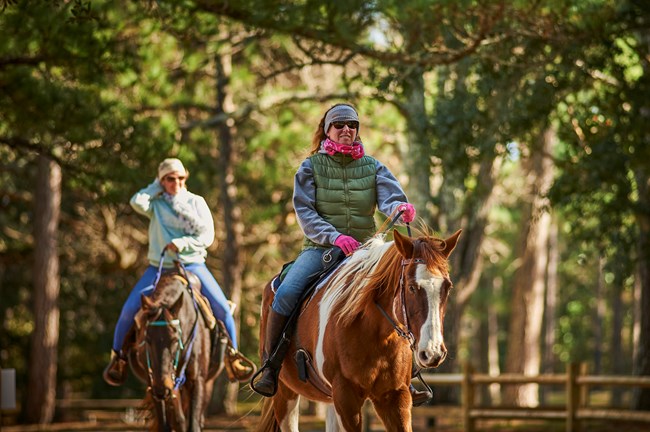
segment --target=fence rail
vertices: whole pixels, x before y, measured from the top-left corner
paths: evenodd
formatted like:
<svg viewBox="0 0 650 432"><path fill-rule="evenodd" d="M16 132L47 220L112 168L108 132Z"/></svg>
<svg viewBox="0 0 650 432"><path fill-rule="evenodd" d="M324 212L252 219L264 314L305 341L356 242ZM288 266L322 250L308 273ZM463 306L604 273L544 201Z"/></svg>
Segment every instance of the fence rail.
<svg viewBox="0 0 650 432"><path fill-rule="evenodd" d="M423 379L431 386L461 386L461 413L465 432L476 432L476 420L485 419L534 419L565 420L566 432L577 432L581 430L581 420L620 420L650 423L650 411L636 411L588 406L588 386L650 387L650 377L628 376L608 376L586 375L584 366L576 363L567 364L566 374L544 374L533 376L517 374L504 374L497 376L475 373L470 365L464 365L462 374L422 374ZM475 401L476 391L479 386L494 384L531 384L564 385L566 402L564 406L526 408L520 407L476 406Z"/></svg>
<svg viewBox="0 0 650 432"><path fill-rule="evenodd" d="M477 432L477 420L543 420L564 421L566 432L579 432L585 420L616 420L634 422L645 422L650 424L650 411L636 411L589 405L589 386L616 387L650 388L650 376L629 376L587 375L584 365L568 363L565 374L544 374L533 376L514 374L505 374L494 376L474 372L470 365L465 365L461 374L422 374L423 379L431 386L459 386L461 391L461 405L457 407L419 407L414 409L414 415L433 417L443 415L447 416L453 411L456 418L461 417L464 432ZM90 424L106 426L110 420L113 427L104 430L120 430L119 424L130 424L130 430L144 427L140 415L141 399L61 399L56 401L58 413L66 413ZM493 406L484 406L476 403L477 389L492 384L508 385L519 384L535 384L560 386L564 387L565 401L563 405L541 406L533 408ZM370 405L366 405L365 418L369 418ZM82 426L71 428L68 423L69 430L83 430ZM369 422L365 421L367 431ZM24 432L30 429L18 429Z"/></svg>

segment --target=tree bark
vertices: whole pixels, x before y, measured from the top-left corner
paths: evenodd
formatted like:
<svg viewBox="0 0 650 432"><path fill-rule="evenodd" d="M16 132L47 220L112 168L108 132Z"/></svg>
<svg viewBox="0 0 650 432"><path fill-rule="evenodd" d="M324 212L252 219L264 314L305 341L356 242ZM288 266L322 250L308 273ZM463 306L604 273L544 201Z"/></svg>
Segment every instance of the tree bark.
<svg viewBox="0 0 650 432"><path fill-rule="evenodd" d="M624 325L623 321L624 313L623 297L624 293L624 276L617 273L614 282L611 299L612 305L612 330L610 352L615 353L624 353L622 334L624 330ZM629 355L617 355L611 356L612 366L611 373L615 375L625 375L624 361L626 357L629 358ZM612 393L611 401L611 405L616 406L620 406L622 401L623 389L617 386L611 389Z"/></svg>
<svg viewBox="0 0 650 432"><path fill-rule="evenodd" d="M555 373L556 356L553 351L555 343L555 330L557 326L557 315L556 311L557 307L558 283L558 267L560 258L558 244L558 226L555 220L553 220L550 229L548 245L548 261L546 273L546 293L545 297L546 301L544 313L544 329L543 372L548 373ZM540 392L543 401L546 402L546 386Z"/></svg>
<svg viewBox="0 0 650 432"><path fill-rule="evenodd" d="M526 183L528 188L521 226L520 241L517 257L521 264L514 274L508 343L505 366L506 372L534 375L539 373L541 360L540 353L540 344L541 326L544 307L545 273L548 260L548 241L551 218L546 208L548 204L546 196L553 180L553 165L549 157L556 138L555 131L548 127L531 146L530 156L526 164ZM538 384L513 385L506 390L504 398L507 403L522 406L538 406Z"/></svg>
<svg viewBox="0 0 650 432"><path fill-rule="evenodd" d="M603 340L604 334L603 322L604 322L606 312L605 297L606 288L605 277L605 258L600 255L598 266L597 283L595 297L596 307L592 315L593 323L594 339L593 368L592 372L597 375L602 373Z"/></svg>
<svg viewBox="0 0 650 432"><path fill-rule="evenodd" d="M217 132L219 149L216 169L219 180L220 189L219 194L223 218L223 228L225 235L222 262L222 288L229 299L236 304L240 304L242 293L242 282L241 278L243 265L241 248L243 227L241 220L241 211L237 202L237 189L235 179L236 153L231 121L227 121L218 123ZM231 96L227 87L230 77L231 63L230 55L218 53L215 57L216 81L216 94L217 98L215 109L217 115L222 114L227 118L227 114L236 111ZM211 411L219 414L224 413L230 415L236 414L238 383L229 384L224 374L218 379L211 405ZM238 330L240 319L240 310L238 307L234 313Z"/></svg>
<svg viewBox="0 0 650 432"><path fill-rule="evenodd" d="M428 117L424 102L424 87L423 70L415 68L403 78L403 104L399 106L407 124L408 151L405 157L406 166L409 177L408 195L411 202L418 211L418 216L425 220L428 226L432 226L433 222L432 208L430 204L431 198L430 178L431 170L431 147L428 135Z"/></svg>
<svg viewBox="0 0 650 432"><path fill-rule="evenodd" d="M59 261L57 247L57 241L61 201L61 170L58 164L44 156L38 156L38 173L35 193L34 228L34 291L33 296L34 330L31 336L31 347L29 363L29 374L24 413L27 423L47 424L52 422L55 406L57 365L57 352L59 336L59 313L58 300L60 288Z"/></svg>
<svg viewBox="0 0 650 432"><path fill-rule="evenodd" d="M650 210L650 177L646 170L640 168L635 172L639 194L639 206L640 210L637 214L637 223L639 227L638 248L638 276L640 280L641 291L640 302L640 319L639 342L635 364L635 371L637 375L650 376ZM650 410L650 389L644 388L636 393L634 405L637 410Z"/></svg>
<svg viewBox="0 0 650 432"><path fill-rule="evenodd" d="M498 312L495 304L497 299L501 296L503 289L503 281L501 277L495 277L492 284L493 292L490 298L491 300L487 306L488 334L488 373L492 376L498 376L500 373L500 360L498 339L499 329ZM501 403L501 386L497 383L493 383L488 386L491 404L498 405Z"/></svg>

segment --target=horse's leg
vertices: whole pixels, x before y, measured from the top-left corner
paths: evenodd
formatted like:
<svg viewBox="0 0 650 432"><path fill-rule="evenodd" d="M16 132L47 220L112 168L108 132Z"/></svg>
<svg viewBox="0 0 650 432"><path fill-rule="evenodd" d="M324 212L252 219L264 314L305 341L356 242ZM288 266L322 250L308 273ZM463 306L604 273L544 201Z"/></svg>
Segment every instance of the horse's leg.
<svg viewBox="0 0 650 432"><path fill-rule="evenodd" d="M299 396L280 381L278 384L278 390L276 394L273 398L273 407L276 419L282 432L299 432Z"/></svg>
<svg viewBox="0 0 650 432"><path fill-rule="evenodd" d="M376 412L384 424L386 430L395 431L412 431L411 416L411 401L409 389L406 386L405 388L387 392L379 397L371 397Z"/></svg>
<svg viewBox="0 0 650 432"><path fill-rule="evenodd" d="M352 384L345 380L336 380L332 382L333 394L333 401L340 425L346 432L358 432L362 430L362 420L361 409L364 402L365 398L358 393L354 391ZM341 389L338 391L335 389Z"/></svg>
<svg viewBox="0 0 650 432"><path fill-rule="evenodd" d="M151 431L164 432L169 432L172 430L167 419L166 412L166 405L164 401L154 401L153 403L155 414L155 419L151 425Z"/></svg>
<svg viewBox="0 0 650 432"><path fill-rule="evenodd" d="M326 410L326 432L337 432L341 431L340 424L340 420L335 408L333 404L328 404Z"/></svg>
<svg viewBox="0 0 650 432"><path fill-rule="evenodd" d="M204 403L205 392L204 379L201 377L197 377L193 383L193 387L190 401L189 414L189 425L188 432L194 432L201 431L202 416Z"/></svg>

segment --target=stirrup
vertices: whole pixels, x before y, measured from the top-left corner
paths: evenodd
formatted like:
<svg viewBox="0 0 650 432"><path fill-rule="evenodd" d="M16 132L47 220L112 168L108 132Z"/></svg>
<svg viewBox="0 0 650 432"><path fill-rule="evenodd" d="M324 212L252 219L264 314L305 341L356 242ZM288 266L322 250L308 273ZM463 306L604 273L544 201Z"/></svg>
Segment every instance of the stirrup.
<svg viewBox="0 0 650 432"><path fill-rule="evenodd" d="M419 406L429 402L433 399L433 391L429 385L425 382L421 375L421 370L416 371L418 372L412 374L412 378L417 378L424 387L425 389L424 391L420 391L415 388L411 383L409 389L411 392L412 398L414 392L416 397L412 400L412 406Z"/></svg>
<svg viewBox="0 0 650 432"><path fill-rule="evenodd" d="M238 351L231 347L229 347L226 356L226 360L224 364L228 378L232 382L244 382L249 380L257 370L255 364ZM245 371L237 370L234 366L235 362L247 369Z"/></svg>
<svg viewBox="0 0 650 432"><path fill-rule="evenodd" d="M253 376L250 380L249 385L252 390L257 393L265 397L273 397L277 392L278 386L278 382L280 370L279 368L275 368L271 365L268 359ZM267 369L270 369L269 373L272 373L274 376L274 386L272 392L267 392L261 391L257 388L258 376L264 373Z"/></svg>

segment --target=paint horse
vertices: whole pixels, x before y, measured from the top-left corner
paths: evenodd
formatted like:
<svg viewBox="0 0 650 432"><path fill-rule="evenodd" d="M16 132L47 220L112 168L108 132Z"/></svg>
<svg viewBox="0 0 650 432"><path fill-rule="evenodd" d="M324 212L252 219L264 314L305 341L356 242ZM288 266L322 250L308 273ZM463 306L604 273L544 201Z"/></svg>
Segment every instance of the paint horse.
<svg viewBox="0 0 650 432"><path fill-rule="evenodd" d="M219 334L212 350L209 318L215 319L201 312L200 297L200 282L196 276L179 267L178 272L166 273L161 275L151 296L142 295L142 307L135 319L135 347L129 351L129 362L135 375L148 386L145 404L153 412L150 430L165 431L201 431L204 419L204 414L212 393L214 381L223 368L223 354L214 361L215 349L224 351L227 341L224 328Z"/></svg>
<svg viewBox="0 0 650 432"><path fill-rule="evenodd" d="M448 259L458 240L461 231L444 240L425 235L415 238L406 237L394 230L394 241L386 242L381 235L368 241L342 264L302 306L290 346L280 373L277 394L265 399L258 431L298 431L299 396L327 403L327 431L362 431L361 407L368 398L388 431L411 431L411 416L412 402L409 390L414 358L418 368L435 368L444 361L447 351L443 336L443 319L452 284L449 276ZM269 283L264 290L262 311L267 311L274 297ZM265 334L266 321L262 316L261 335Z"/></svg>

